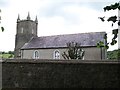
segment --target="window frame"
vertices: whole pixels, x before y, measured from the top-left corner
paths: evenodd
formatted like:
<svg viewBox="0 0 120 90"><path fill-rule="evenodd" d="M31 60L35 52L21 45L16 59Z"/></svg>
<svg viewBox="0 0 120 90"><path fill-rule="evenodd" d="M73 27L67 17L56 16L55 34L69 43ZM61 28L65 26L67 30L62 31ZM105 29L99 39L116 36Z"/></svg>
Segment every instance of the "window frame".
<svg viewBox="0 0 120 90"><path fill-rule="evenodd" d="M39 51L37 50L35 50L33 54L33 58L35 59L39 59Z"/></svg>
<svg viewBox="0 0 120 90"><path fill-rule="evenodd" d="M54 50L53 57L53 59L60 59L60 51L58 50ZM56 53L59 53L59 55L56 55Z"/></svg>
<svg viewBox="0 0 120 90"><path fill-rule="evenodd" d="M23 26L21 29L21 33L23 33Z"/></svg>
<svg viewBox="0 0 120 90"><path fill-rule="evenodd" d="M34 29L32 29L32 34L34 34Z"/></svg>

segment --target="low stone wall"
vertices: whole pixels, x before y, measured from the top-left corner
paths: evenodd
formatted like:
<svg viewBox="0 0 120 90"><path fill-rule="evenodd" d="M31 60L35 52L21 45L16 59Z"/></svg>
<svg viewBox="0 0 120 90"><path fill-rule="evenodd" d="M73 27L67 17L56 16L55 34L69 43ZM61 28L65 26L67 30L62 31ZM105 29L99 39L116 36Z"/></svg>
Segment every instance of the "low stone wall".
<svg viewBox="0 0 120 90"><path fill-rule="evenodd" d="M2 88L74 88L72 87L77 88L120 88L120 63L119 61L115 61L103 60L105 61L97 60L96 61L90 60L66 60L28 60L13 59L9 60L3 60L2 65Z"/></svg>

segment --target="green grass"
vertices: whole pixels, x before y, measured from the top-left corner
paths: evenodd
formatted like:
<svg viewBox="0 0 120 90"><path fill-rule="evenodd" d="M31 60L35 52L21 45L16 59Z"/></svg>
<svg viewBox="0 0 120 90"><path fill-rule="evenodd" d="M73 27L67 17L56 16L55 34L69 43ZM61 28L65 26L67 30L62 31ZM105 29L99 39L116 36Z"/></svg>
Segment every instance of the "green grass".
<svg viewBox="0 0 120 90"><path fill-rule="evenodd" d="M15 56L12 54L0 54L0 58L5 58L3 59L12 58Z"/></svg>

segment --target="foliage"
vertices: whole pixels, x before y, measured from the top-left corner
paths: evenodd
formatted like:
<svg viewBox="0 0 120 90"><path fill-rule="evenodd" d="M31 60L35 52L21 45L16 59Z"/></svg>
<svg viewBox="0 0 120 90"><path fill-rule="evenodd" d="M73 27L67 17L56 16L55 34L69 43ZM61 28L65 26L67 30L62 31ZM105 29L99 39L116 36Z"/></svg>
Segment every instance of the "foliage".
<svg viewBox="0 0 120 90"><path fill-rule="evenodd" d="M118 36L118 29L113 29L112 32L113 36L114 35L110 43L106 43L104 46L101 42L101 41L97 43L98 47L105 47L107 50L109 48L109 44L114 45L117 43L117 40L116 40ZM120 6L119 2L117 3L111 4L110 6L106 6L102 9L104 9L104 12L112 10L116 10L116 9L120 10ZM106 20L109 22L112 22L112 26L117 22L119 23L117 23L120 27L120 20L117 19L120 18L115 15L110 17ZM99 20L100 18L103 23L105 20L105 16L103 17L99 17ZM107 40L107 33L105 36L106 38L103 39Z"/></svg>
<svg viewBox="0 0 120 90"><path fill-rule="evenodd" d="M2 33L4 31L4 27L1 26L0 29L1 27ZM1 15L0 17L0 24L1 22ZM1 14L1 10L0 8L0 12Z"/></svg>
<svg viewBox="0 0 120 90"><path fill-rule="evenodd" d="M116 50L110 51L107 52L107 57L108 59L117 60L120 58L120 49Z"/></svg>
<svg viewBox="0 0 120 90"><path fill-rule="evenodd" d="M14 51L8 51L8 54L14 54Z"/></svg>
<svg viewBox="0 0 120 90"><path fill-rule="evenodd" d="M0 58L6 58L4 59L10 58L14 58L14 51L7 51L9 52L2 51L4 52L0 52Z"/></svg>
<svg viewBox="0 0 120 90"><path fill-rule="evenodd" d="M13 58L13 54L10 54L8 58Z"/></svg>
<svg viewBox="0 0 120 90"><path fill-rule="evenodd" d="M85 52L82 48L81 50L80 44L73 42L69 42L68 44L67 42L67 46L68 48L67 53L65 52L64 51L62 55L64 59L83 59L83 57L85 53Z"/></svg>
<svg viewBox="0 0 120 90"><path fill-rule="evenodd" d="M119 61L120 58L120 49L118 49L117 57Z"/></svg>
<svg viewBox="0 0 120 90"><path fill-rule="evenodd" d="M1 27L2 33L4 31L4 27Z"/></svg>
<svg viewBox="0 0 120 90"><path fill-rule="evenodd" d="M4 58L5 59L10 58L14 58L14 55L12 54L0 54L0 58Z"/></svg>

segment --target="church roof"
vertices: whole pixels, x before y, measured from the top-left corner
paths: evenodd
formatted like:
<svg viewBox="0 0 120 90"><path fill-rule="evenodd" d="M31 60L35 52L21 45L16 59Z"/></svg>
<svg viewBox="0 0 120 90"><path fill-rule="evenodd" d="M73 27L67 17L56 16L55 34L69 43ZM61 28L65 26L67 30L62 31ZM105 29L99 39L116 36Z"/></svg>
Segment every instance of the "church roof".
<svg viewBox="0 0 120 90"><path fill-rule="evenodd" d="M91 46L96 46L97 42L102 41L104 41L103 35L104 37L105 32L92 32L88 33L84 33L72 34L59 35L49 36L35 37L33 38L20 49L31 49L46 48L58 48L63 47L61 48L67 47L66 43L71 42L76 42L82 44L80 45L84 47Z"/></svg>

